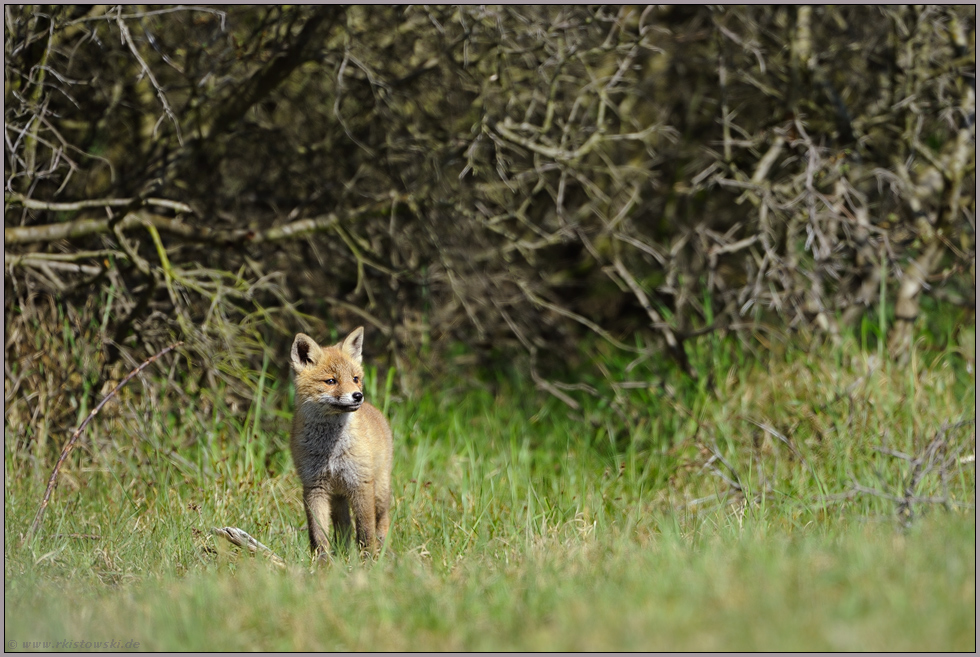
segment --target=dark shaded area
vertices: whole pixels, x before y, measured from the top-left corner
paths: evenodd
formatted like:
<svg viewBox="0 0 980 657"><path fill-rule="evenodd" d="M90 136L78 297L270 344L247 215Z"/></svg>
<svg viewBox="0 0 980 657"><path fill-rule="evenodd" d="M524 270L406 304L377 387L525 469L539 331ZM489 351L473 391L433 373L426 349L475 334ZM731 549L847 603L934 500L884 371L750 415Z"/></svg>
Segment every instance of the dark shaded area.
<svg viewBox="0 0 980 657"><path fill-rule="evenodd" d="M67 343L86 341L100 371L82 375L93 390L117 370L178 338L201 386L247 378L269 351L277 362L297 329L320 337L364 323L376 354L387 340L388 354L440 353L462 341L486 359L528 354L543 376L564 363L584 334L597 334L617 349L642 355L668 354L687 370L688 343L711 331L735 332L748 344L767 345L797 332L834 336L887 307L890 353L905 355L923 294L972 309L975 302L975 7L890 7L604 8L585 7L243 7L188 9L10 6L5 9L5 309L8 400L16 396L25 372L45 357L40 332ZM57 224L67 231L52 238L42 227ZM70 366L49 365L66 382Z"/></svg>

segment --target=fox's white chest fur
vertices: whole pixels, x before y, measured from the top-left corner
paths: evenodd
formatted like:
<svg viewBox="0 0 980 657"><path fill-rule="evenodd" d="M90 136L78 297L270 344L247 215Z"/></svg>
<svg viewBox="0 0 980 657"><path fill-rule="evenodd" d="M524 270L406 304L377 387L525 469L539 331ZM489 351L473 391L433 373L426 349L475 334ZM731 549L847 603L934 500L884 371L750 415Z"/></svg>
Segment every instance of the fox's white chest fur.
<svg viewBox="0 0 980 657"><path fill-rule="evenodd" d="M309 458L304 459L298 473L305 486L333 486L339 484L344 488L353 488L361 481L360 470L352 452L355 441L351 428L353 413L326 414L322 412L319 403L309 402L300 406L304 428L299 447L307 453Z"/></svg>

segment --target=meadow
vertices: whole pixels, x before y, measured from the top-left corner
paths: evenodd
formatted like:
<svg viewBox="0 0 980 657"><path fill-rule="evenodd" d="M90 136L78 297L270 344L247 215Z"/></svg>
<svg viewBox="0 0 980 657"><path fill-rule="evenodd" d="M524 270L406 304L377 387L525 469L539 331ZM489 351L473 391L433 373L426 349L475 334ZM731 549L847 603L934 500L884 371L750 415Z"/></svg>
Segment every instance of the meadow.
<svg viewBox="0 0 980 657"><path fill-rule="evenodd" d="M310 564L299 485L287 449L292 390L286 378L256 371L251 405L224 405L220 391L183 397L161 384L124 397L95 421L66 465L38 536L23 542L63 438L46 450L5 438L5 647L8 651L106 649L171 650L634 650L781 650L976 651L975 328L962 325L921 334L907 364L885 359L871 331L820 344L750 355L735 340L703 339L691 354L697 381L661 364L606 360L601 345L590 345L581 357L601 363L613 387L582 377L575 408L539 390L513 366L454 378L415 372L368 371L367 396L389 413L395 434L393 529L383 553L372 563L341 555L325 566ZM225 525L241 527L287 561L285 569L232 547L209 532Z"/></svg>

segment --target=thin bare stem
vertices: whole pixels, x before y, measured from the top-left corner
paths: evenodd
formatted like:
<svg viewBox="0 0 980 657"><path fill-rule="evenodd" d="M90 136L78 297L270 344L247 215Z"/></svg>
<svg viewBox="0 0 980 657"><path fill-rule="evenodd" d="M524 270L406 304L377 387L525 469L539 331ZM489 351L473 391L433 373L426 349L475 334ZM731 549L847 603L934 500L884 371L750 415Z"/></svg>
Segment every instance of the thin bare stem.
<svg viewBox="0 0 980 657"><path fill-rule="evenodd" d="M57 482L61 466L75 446L79 438L89 423L101 410L108 401L113 397L134 377L144 369L164 355L182 345L182 341L170 345L149 358L133 370L116 385L90 413L65 444L48 480L47 486L38 509L30 527L21 545L23 545L30 541L39 529L44 513Z"/></svg>

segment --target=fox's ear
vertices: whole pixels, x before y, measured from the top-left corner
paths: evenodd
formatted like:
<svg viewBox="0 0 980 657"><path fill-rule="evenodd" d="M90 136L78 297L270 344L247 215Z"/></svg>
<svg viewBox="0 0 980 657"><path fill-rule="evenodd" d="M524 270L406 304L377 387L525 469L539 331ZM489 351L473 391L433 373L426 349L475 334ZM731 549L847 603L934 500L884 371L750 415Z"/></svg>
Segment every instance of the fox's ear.
<svg viewBox="0 0 980 657"><path fill-rule="evenodd" d="M362 354L363 336L364 332L363 327L358 327L351 332L344 340L341 345L341 350L349 356L355 363L360 364L362 361Z"/></svg>
<svg viewBox="0 0 980 657"><path fill-rule="evenodd" d="M322 351L319 345L311 338L304 334L300 333L296 335L291 351L291 363L294 371L298 373L315 364L320 358Z"/></svg>

